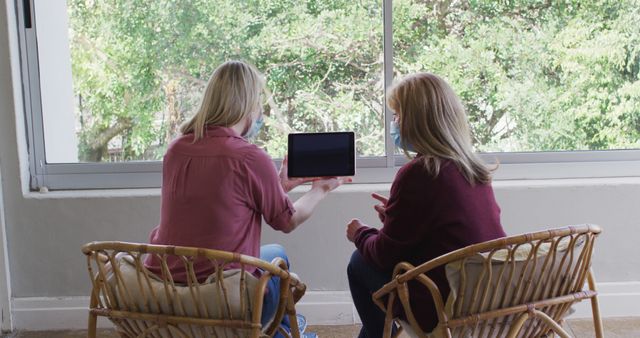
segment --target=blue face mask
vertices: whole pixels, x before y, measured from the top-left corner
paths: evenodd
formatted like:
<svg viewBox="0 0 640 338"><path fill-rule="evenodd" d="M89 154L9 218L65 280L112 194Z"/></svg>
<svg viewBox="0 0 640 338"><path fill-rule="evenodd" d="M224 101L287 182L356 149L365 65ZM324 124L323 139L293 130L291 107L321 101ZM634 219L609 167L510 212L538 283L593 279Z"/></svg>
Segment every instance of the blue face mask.
<svg viewBox="0 0 640 338"><path fill-rule="evenodd" d="M403 148L403 143L400 133L400 129L398 124L395 120L390 122L390 136L391 136L393 140L395 145L400 149L404 149L408 151L415 152L414 148L409 144L405 144Z"/></svg>
<svg viewBox="0 0 640 338"><path fill-rule="evenodd" d="M253 122L252 126L244 136L246 139L250 139L256 137L264 124L264 119L262 113L259 118Z"/></svg>

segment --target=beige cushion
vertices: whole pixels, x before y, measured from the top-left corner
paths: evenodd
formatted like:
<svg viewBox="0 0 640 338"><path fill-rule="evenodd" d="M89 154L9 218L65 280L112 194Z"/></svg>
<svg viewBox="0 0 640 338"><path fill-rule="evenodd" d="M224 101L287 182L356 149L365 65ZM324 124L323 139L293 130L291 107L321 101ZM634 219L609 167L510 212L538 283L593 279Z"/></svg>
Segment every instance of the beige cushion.
<svg viewBox="0 0 640 338"><path fill-rule="evenodd" d="M170 287L166 288L163 281L148 271L148 282L143 273L136 270L134 259L129 254L119 253L116 258L121 275L121 282L117 283L113 271L108 274L107 282L115 298L116 302L114 309L151 313L214 319L250 319L253 299L258 283L258 279L249 273L244 273L247 287L242 292L247 303L243 314L240 302L241 294L240 286L241 270L237 269L224 271L220 280L214 273L199 287L199 295L192 296L193 289L186 286L176 286L174 291ZM245 336L246 331L227 329L215 329L213 333L197 330L193 332L187 327L180 325L188 336L204 337L225 336L225 332L230 336ZM127 320L128 324L141 327L145 324L140 321ZM166 329L162 329L160 334L164 337L171 337ZM156 297L157 301L153 301L152 292ZM225 302L225 294L228 302Z"/></svg>
<svg viewBox="0 0 640 338"><path fill-rule="evenodd" d="M542 243L537 252L536 257L531 259L527 265L527 260L533 248L533 244L524 244L518 247L514 253L514 263L505 268L502 278L499 277L503 264L508 258L509 251L505 249L497 251L491 258L491 285L490 290L496 290L494 302L490 309L496 309L501 308L500 303L504 296L508 304L514 296L520 275L527 266L527 275L533 270L530 278L531 283L530 288L535 289L540 280L547 280L550 266L555 272L567 250L570 241L568 237L559 242L555 254L556 258L550 257L545 270L545 276L541 279L543 266L550 250L552 243ZM466 285L465 290L459 290L462 276L462 261L458 261L447 264L445 268L448 281L451 291L445 305L445 312L449 318L453 318L453 307L463 291L464 295L462 314L468 313L468 308L473 295L476 282L480 277L489 259L489 253L481 253L468 258L465 263ZM584 240L580 240L573 246L574 258L571 264L570 272L575 268L575 264L584 244ZM522 302L533 301L548 298L540 294L528 294ZM482 293L486 288L485 283L480 287L477 298L481 299ZM568 269L563 269L563 275L559 278L571 278L564 273ZM485 302L492 302L490 291ZM510 324L510 321L495 324L501 326ZM513 268L513 279L508 278ZM486 281L488 277L488 270L483 277ZM469 332L465 337L471 337ZM569 263L565 262L564 267ZM535 269L532 268L535 263Z"/></svg>

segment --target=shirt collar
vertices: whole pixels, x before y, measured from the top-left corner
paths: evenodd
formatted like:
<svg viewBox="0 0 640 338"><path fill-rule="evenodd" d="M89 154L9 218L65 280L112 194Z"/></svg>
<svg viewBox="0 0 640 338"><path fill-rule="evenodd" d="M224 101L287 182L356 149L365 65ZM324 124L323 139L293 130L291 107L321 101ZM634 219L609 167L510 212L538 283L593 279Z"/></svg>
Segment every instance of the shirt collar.
<svg viewBox="0 0 640 338"><path fill-rule="evenodd" d="M238 133L231 128L219 126L209 125L208 124L205 128L205 136L208 137L234 137L238 138L243 139Z"/></svg>

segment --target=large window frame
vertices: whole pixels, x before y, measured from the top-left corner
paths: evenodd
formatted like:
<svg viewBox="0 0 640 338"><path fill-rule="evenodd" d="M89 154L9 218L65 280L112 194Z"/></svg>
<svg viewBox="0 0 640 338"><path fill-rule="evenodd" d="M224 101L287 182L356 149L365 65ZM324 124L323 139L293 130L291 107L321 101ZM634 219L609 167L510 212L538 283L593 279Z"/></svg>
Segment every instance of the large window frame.
<svg viewBox="0 0 640 338"><path fill-rule="evenodd" d="M35 190L49 189L54 190L143 188L158 188L161 183L162 162L156 161L109 163L79 163L59 164L46 162L44 133L35 16L32 0L16 0L16 10L18 29L25 118L28 140L30 179L30 189ZM495 175L496 180L523 179L544 179L640 176L640 150L610 150L608 151L587 151L484 153L480 155L489 163L500 163ZM357 183L387 183L392 181L398 166L406 163L407 159L402 155L395 154L395 146L385 131L385 155L378 157L357 157ZM385 95L393 80L393 51L392 0L383 0L383 27L384 73ZM384 108L385 130L389 130L392 114L385 104ZM274 160L278 166L281 160Z"/></svg>

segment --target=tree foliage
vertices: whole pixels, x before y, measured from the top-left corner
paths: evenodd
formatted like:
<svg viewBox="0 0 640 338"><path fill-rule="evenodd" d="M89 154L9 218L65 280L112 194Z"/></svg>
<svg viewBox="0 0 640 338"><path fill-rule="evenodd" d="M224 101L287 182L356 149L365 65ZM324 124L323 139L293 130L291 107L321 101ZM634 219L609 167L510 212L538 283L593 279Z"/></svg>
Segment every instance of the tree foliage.
<svg viewBox="0 0 640 338"><path fill-rule="evenodd" d="M196 110L210 73L218 65L228 59L244 59L256 65L266 76L269 90L265 104L266 126L257 141L275 157L285 154L287 132L355 130L359 156L384 155L382 15L382 1L370 0L216 0L69 0L74 91L78 99L80 158L87 161L107 161L110 149L119 148L117 160L158 159L166 146L177 134L177 127ZM419 71L431 71L448 79L466 106L473 129L475 146L482 151L529 151L640 148L640 5L637 0L550 1L546 0L473 0L453 1L395 0L393 8L394 74L398 76Z"/></svg>

